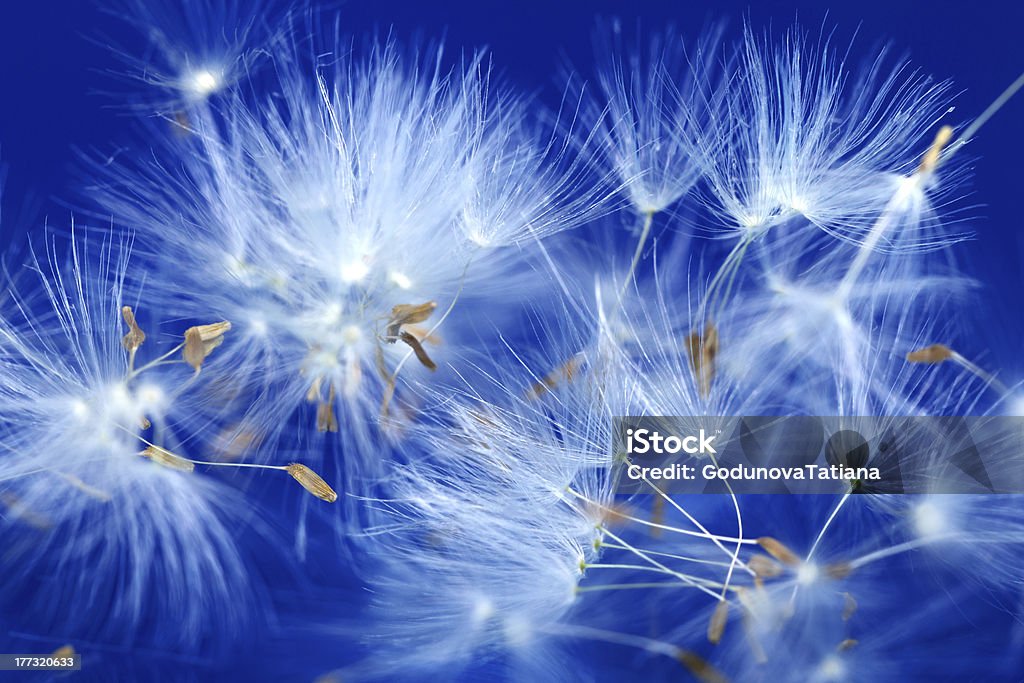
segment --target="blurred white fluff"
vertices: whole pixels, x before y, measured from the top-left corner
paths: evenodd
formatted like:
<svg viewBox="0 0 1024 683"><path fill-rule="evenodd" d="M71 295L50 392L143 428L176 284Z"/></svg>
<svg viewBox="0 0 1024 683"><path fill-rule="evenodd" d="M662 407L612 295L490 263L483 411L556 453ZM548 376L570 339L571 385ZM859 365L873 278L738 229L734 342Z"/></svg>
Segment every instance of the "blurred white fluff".
<svg viewBox="0 0 1024 683"><path fill-rule="evenodd" d="M929 207L942 201L943 188L932 168L917 172L922 155L932 141L930 130L950 111L948 83L936 83L912 71L903 63L887 66L884 51L862 70L848 68L841 53L827 43L814 45L796 28L776 44L757 38L748 27L726 82L719 110L694 140L705 171L707 202L728 233L750 240L792 219L803 220L837 238L883 250L937 248L957 238L938 233ZM884 242L875 234L879 220L889 223Z"/></svg>
<svg viewBox="0 0 1024 683"><path fill-rule="evenodd" d="M182 3L169 0L105 0L104 9L115 17L132 25L147 45L143 50L123 48L116 53L129 69L125 74L114 74L123 80L143 86L129 95L131 107L150 113L187 118L187 111L204 103L249 75L275 38L272 27L276 20L267 14L273 3L262 0L196 0Z"/></svg>
<svg viewBox="0 0 1024 683"><path fill-rule="evenodd" d="M642 53L622 39L621 25L616 21L602 33L598 42L598 63L604 67L596 76L592 93L583 88L584 112L595 127L595 139L601 146L601 153L596 159L618 183L637 214L653 214L670 208L690 190L702 176L701 159L694 156L692 137L700 129L711 125L709 118L715 114L715 87L720 70L714 61L720 33L717 29L707 31L694 49L688 51L679 35L670 29L648 38L646 52Z"/></svg>
<svg viewBox="0 0 1024 683"><path fill-rule="evenodd" d="M384 510L383 523L367 532L377 562L368 577L374 596L372 639L378 650L366 666L377 676L389 668L471 668L502 660L514 679L533 680L569 665L557 640L569 634L564 627L577 602L576 589L585 568L598 554L604 519L612 514L612 416L624 412L633 399L633 384L616 352L596 341L571 358L571 371L556 351L547 361L564 369L560 386L541 372L506 371L442 401L433 424L422 427L430 455L403 468L386 497L373 503Z"/></svg>
<svg viewBox="0 0 1024 683"><path fill-rule="evenodd" d="M407 56L393 44L373 43L363 57L345 53L329 66L307 64L296 48L277 55L276 97L249 102L238 93L221 110L197 114L190 139L173 152L182 171L163 165L121 171L126 182L109 186L106 204L135 228L164 269L159 300L162 310L185 316L213 314L232 321L239 343L221 357L227 376L262 399L249 413L250 428L262 438L277 433L305 403L318 414L303 419L308 431L339 431L344 441L346 480L354 488L373 481L383 464L375 423L382 412L401 417L391 396L398 381L426 373L459 336L452 323L462 319L470 336L476 320L542 286L523 274L524 251L540 238L581 223L602 207L598 190L579 190L581 167L571 160L555 135L530 126L525 104L490 86L487 68L479 55L446 72L443 53Z"/></svg>
<svg viewBox="0 0 1024 683"><path fill-rule="evenodd" d="M46 620L54 628L124 641L158 640L163 647L190 647L217 642L219 633L233 633L250 603L244 597L249 581L228 522L245 507L229 490L210 480L161 465L139 455L150 443L176 449L196 404L186 389L192 371L164 359L149 367L131 363L122 339L126 332L121 307L130 303L125 285L129 246L105 241L98 250L83 241L72 246L67 267L62 266L53 246L48 248L48 262L30 261L33 274L21 283L25 295L14 294L0 316L0 490L6 511L1 524L10 540L0 566L10 597L32 595L38 598L24 616ZM150 341L141 347L147 353L156 342Z"/></svg>

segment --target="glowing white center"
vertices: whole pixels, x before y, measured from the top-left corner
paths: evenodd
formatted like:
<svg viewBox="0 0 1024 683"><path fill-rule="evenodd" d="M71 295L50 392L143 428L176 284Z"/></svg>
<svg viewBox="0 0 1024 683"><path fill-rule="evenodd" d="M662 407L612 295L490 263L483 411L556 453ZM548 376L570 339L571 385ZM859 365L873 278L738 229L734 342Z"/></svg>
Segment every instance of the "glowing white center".
<svg viewBox="0 0 1024 683"><path fill-rule="evenodd" d="M206 69L202 69L193 74L191 81L191 87L194 93L198 95L205 96L218 90L221 84L217 75L211 71Z"/></svg>
<svg viewBox="0 0 1024 683"><path fill-rule="evenodd" d="M927 501L917 505L914 509L913 516L913 521L915 530L920 536L927 537L931 537L941 535L947 530L948 522L946 514L936 505L933 502Z"/></svg>
<svg viewBox="0 0 1024 683"><path fill-rule="evenodd" d="M814 582L819 577L819 570L816 565L809 563L802 564L797 572L797 582L803 585L808 585Z"/></svg>

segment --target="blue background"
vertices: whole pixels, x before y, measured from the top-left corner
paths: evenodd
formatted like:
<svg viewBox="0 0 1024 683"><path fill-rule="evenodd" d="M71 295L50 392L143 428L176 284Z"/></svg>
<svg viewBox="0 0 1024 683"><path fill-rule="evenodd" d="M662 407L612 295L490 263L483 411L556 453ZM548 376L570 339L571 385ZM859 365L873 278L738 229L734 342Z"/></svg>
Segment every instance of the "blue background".
<svg viewBox="0 0 1024 683"><path fill-rule="evenodd" d="M853 57L868 57L879 43L887 43L925 73L954 81L957 110L951 120L959 123L978 115L1024 68L1024 3L851 2L834 4L777 2L701 2L516 0L505 2L364 2L336 5L344 33L355 35L392 29L399 40L443 38L452 49L490 47L496 69L513 86L557 105L561 92L555 74L567 60L589 77L593 66L592 34L597 17L619 17L627 27L639 20L650 30L672 22L686 37L694 37L709 20L727 20L729 38L738 37L745 17L757 31L771 26L781 32L797 19L807 31L836 29L835 44L842 47L854 38ZM83 177L82 153L109 153L124 145L139 145L139 129L123 100L109 93L119 87L112 75L127 68L106 45L138 46L142 43L133 29L92 2L32 2L8 0L0 4L0 160L6 167L0 253L25 232L36 233L46 224L66 226L72 213L96 208L76 189ZM980 345L992 347L982 365L999 370L1009 384L1024 379L1024 361L1019 360L1024 329L1021 295L1024 273L1024 93L989 122L968 149L974 169L971 194L964 201L976 239L957 248L968 271L983 281L983 306L970 323L979 326Z"/></svg>

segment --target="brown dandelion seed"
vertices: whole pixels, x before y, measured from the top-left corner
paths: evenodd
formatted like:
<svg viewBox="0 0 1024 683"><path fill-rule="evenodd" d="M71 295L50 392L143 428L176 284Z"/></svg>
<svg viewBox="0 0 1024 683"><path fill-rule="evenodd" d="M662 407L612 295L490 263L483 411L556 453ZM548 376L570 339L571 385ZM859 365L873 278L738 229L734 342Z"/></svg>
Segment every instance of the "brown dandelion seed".
<svg viewBox="0 0 1024 683"><path fill-rule="evenodd" d="M538 398L548 392L558 388L561 384L572 382L576 376L582 364L582 359L578 356L574 356L557 367L546 375L539 381L533 384L527 394L528 398Z"/></svg>
<svg viewBox="0 0 1024 683"><path fill-rule="evenodd" d="M399 338L402 326L424 322L432 315L437 306L437 302L429 301L422 304L415 305L411 304L400 304L393 307L386 328L385 335L387 340L392 343Z"/></svg>
<svg viewBox="0 0 1024 683"><path fill-rule="evenodd" d="M854 568L849 562L841 562L828 565L825 568L825 574L831 578L838 580L843 579L850 575Z"/></svg>
<svg viewBox="0 0 1024 683"><path fill-rule="evenodd" d="M127 306L122 306L121 313L124 321L128 327L129 331L122 338L122 344L125 349L133 353L142 345L146 338L146 335L138 325L135 316L131 307Z"/></svg>
<svg viewBox="0 0 1024 683"><path fill-rule="evenodd" d="M337 493L317 474L312 470L306 466L298 463L291 463L285 469L293 478L309 492L318 498L327 502L332 503L337 500Z"/></svg>
<svg viewBox="0 0 1024 683"><path fill-rule="evenodd" d="M334 433L338 432L338 424L335 411L335 393L333 385L331 383L328 394L328 399L319 403L317 407L317 430L320 432L329 432Z"/></svg>
<svg viewBox="0 0 1024 683"><path fill-rule="evenodd" d="M415 336L423 343L439 345L443 342L443 338L436 332L432 332L426 327L419 325L407 325L406 329Z"/></svg>
<svg viewBox="0 0 1024 683"><path fill-rule="evenodd" d="M400 331L399 338L406 344L411 347L418 361L424 366L432 371L437 369L436 365L423 348L419 340L413 335L405 331Z"/></svg>
<svg viewBox="0 0 1024 683"><path fill-rule="evenodd" d="M206 358L224 341L224 336L231 328L231 324L228 320L215 323L191 327L186 330L183 357L186 363L198 372Z"/></svg>
<svg viewBox="0 0 1024 683"><path fill-rule="evenodd" d="M717 329L710 321L705 327L703 333L693 332L686 339L686 345L692 371L697 382L701 396L706 397L710 394L711 384L715 375L715 361L719 348L719 339Z"/></svg>
<svg viewBox="0 0 1024 683"><path fill-rule="evenodd" d="M691 651L681 649L676 652L676 660L686 668L696 679L702 683L728 683L728 679L719 671L706 660L699 655Z"/></svg>
<svg viewBox="0 0 1024 683"><path fill-rule="evenodd" d="M155 445L151 445L139 453L139 454L162 466L184 472L194 472L195 465L192 461L177 455Z"/></svg>
<svg viewBox="0 0 1024 683"><path fill-rule="evenodd" d="M954 352L947 346L940 344L935 344L910 352L906 356L906 360L913 363L932 364L938 364L953 358Z"/></svg>
<svg viewBox="0 0 1024 683"><path fill-rule="evenodd" d="M919 173L927 173L932 171L937 165L940 160L941 154L943 150L952 138L954 132L952 127L947 125L941 127L938 131L931 146L923 157L918 170Z"/></svg>
<svg viewBox="0 0 1024 683"><path fill-rule="evenodd" d="M857 639L848 638L840 642L837 646L837 652L844 652L851 649L859 643Z"/></svg>
<svg viewBox="0 0 1024 683"><path fill-rule="evenodd" d="M844 601L844 607L842 613L842 621L848 621L856 611L858 606L856 601L849 592L843 593Z"/></svg>
<svg viewBox="0 0 1024 683"><path fill-rule="evenodd" d="M801 564L800 558L791 550L779 541L771 537L762 537L757 539L757 543L769 554L784 565L794 567Z"/></svg>
<svg viewBox="0 0 1024 683"><path fill-rule="evenodd" d="M781 566L767 556L758 554L751 557L746 565L755 573L758 578L771 578L779 576L783 571Z"/></svg>
<svg viewBox="0 0 1024 683"><path fill-rule="evenodd" d="M321 392L322 377L317 376L311 383L306 395L305 400L311 404L320 400Z"/></svg>
<svg viewBox="0 0 1024 683"><path fill-rule="evenodd" d="M710 619L707 631L707 638L709 642L716 645L721 641L728 618L729 610L729 605L728 601L723 599L719 601Z"/></svg>

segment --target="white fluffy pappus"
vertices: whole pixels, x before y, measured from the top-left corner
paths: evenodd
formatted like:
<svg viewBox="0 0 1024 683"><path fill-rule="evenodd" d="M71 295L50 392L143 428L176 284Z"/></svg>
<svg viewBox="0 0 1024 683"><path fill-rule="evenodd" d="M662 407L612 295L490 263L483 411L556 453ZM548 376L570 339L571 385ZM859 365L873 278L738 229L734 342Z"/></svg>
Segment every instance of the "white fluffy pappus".
<svg viewBox="0 0 1024 683"><path fill-rule="evenodd" d="M189 109L205 104L208 99L228 90L255 69L277 37L274 32L273 1L203 0L182 3L169 0L103 0L103 10L136 30L146 47L119 47L114 54L129 68L126 72L112 75L135 86L128 105L143 112L176 117L178 125L187 125Z"/></svg>
<svg viewBox="0 0 1024 683"><path fill-rule="evenodd" d="M486 65L478 55L446 71L440 50L425 58L406 55L392 43L372 43L365 54L349 53L336 37L330 64L311 64L294 49L282 52L277 62L279 95L252 103L240 94L196 117L191 136L174 151L182 171L161 164L118 172L124 180L105 189L107 205L134 228L162 268L158 301L162 309L190 318L210 312L233 322L237 344L218 358L223 373L261 399L248 410L246 430L258 440L279 436L297 411L304 411L305 432L340 432L346 485L356 489L373 483L385 461L376 422L381 414L401 419L399 382L407 378L424 379L444 360L449 341L459 337L451 322L475 317L544 285L522 274L523 251L544 236L577 225L602 206L596 190L576 196L580 170L553 133L544 138L529 125L525 104L492 87Z"/></svg>
<svg viewBox="0 0 1024 683"><path fill-rule="evenodd" d="M139 324L126 325L123 307L129 303L125 281L130 246L105 240L97 249L74 233L66 268L51 244L44 263L33 257L30 277L25 278L0 315L0 477L3 507L2 524L12 539L0 564L10 599L32 599L23 616L66 634L128 642L151 641L172 649L214 646L220 635L234 633L251 607L250 579L231 524L243 515L246 504L221 484L191 471L195 464L171 452L187 442L195 403L188 386L196 377L170 354L141 363L156 342L143 343Z"/></svg>
<svg viewBox="0 0 1024 683"><path fill-rule="evenodd" d="M936 157L921 160L936 133L930 132L949 111L949 84L933 82L900 62L888 67L884 51L861 70L848 66L841 53L828 43L814 45L796 28L774 45L747 30L731 66L720 108L707 128L693 138L706 175L705 199L727 233L749 241L794 218L842 240L866 244L879 251L936 248L959 238L940 233L932 207L942 204L945 190L956 183L939 182L936 166L952 131L941 130L932 148Z"/></svg>

